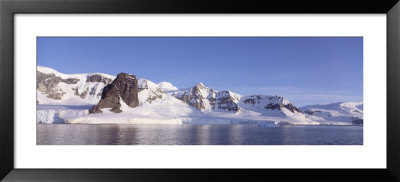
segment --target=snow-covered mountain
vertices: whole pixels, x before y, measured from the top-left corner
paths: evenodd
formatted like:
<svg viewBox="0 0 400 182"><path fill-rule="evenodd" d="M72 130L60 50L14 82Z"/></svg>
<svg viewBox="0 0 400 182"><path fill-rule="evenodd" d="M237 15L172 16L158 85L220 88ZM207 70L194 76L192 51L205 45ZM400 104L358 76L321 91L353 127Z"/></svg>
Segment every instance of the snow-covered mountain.
<svg viewBox="0 0 400 182"><path fill-rule="evenodd" d="M322 120L336 122L343 122L357 124L363 124L363 102L337 102L339 103L322 104L305 106L300 108L303 112L313 117L314 120Z"/></svg>
<svg viewBox="0 0 400 182"><path fill-rule="evenodd" d="M201 83L197 83L194 87L186 89L171 91L166 92L167 94L172 96L194 107L199 110L216 110L225 111L240 112L239 104L238 106L241 95L228 91L218 91L211 89L207 87Z"/></svg>
<svg viewBox="0 0 400 182"><path fill-rule="evenodd" d="M303 114L299 109L292 104L289 100L285 98L280 96L258 95L253 95L251 96L245 96L241 97L240 101L240 106L244 109L260 112L261 112L268 115L279 115L284 116L289 114L287 113L298 114Z"/></svg>
<svg viewBox="0 0 400 182"><path fill-rule="evenodd" d="M54 105L94 105L98 103L101 98L102 92L104 87L112 82L116 77L116 76L100 73L69 74L63 74L51 68L41 66L37 66L37 104ZM139 102L143 103L148 102L150 103L157 98L160 98L164 91L177 90L175 86L168 82L161 82L156 84L148 80L139 78L138 80Z"/></svg>
<svg viewBox="0 0 400 182"><path fill-rule="evenodd" d="M250 117L254 119L257 118L274 117L278 120L279 117L283 117L279 120L285 120L285 117L290 116L295 116L301 120L305 120L306 116L287 99L280 96L258 95L244 96L227 90L225 91L218 91L209 88L201 83L197 83L194 87L180 90L166 92L166 94L170 95L210 115L217 116L224 112L230 113L230 115L239 118L245 115L244 119L252 115L257 117ZM228 114L221 114L226 116ZM297 120L299 119L291 118Z"/></svg>
<svg viewBox="0 0 400 182"><path fill-rule="evenodd" d="M138 78L134 75L120 73L117 77L101 73L83 74L62 74L50 68L38 66L37 75L38 82L37 87L38 114L37 123L55 123L59 122L76 123L89 123L93 124L102 123L158 124L179 124L186 123L197 124L201 123L216 124L254 123L271 125L282 124L350 124L355 120L362 118L362 104L354 106L353 110L347 113L341 110L346 110L346 104L337 107L331 106L324 107L320 105L308 106L299 109L287 99L281 96L259 95L244 96L227 90L219 91L209 88L201 83L186 89L179 89L169 82L161 82L157 84L149 80ZM135 94L136 102L128 94ZM97 104L94 111L92 106Z"/></svg>
<svg viewBox="0 0 400 182"><path fill-rule="evenodd" d="M115 76L110 75L101 73L79 74L64 74L50 68L41 66L37 66L37 104L62 105L77 105L96 104L100 100L102 91L105 86L111 83Z"/></svg>
<svg viewBox="0 0 400 182"><path fill-rule="evenodd" d="M139 104L141 105L145 103L151 103L157 99L161 99L165 93L164 91L165 87L162 86L164 86L166 82L163 82L159 84L155 84L155 83L145 79L138 79L138 86ZM168 85L172 86L168 88L165 89L167 90L168 90L172 87L174 88L172 89L178 89L171 84Z"/></svg>

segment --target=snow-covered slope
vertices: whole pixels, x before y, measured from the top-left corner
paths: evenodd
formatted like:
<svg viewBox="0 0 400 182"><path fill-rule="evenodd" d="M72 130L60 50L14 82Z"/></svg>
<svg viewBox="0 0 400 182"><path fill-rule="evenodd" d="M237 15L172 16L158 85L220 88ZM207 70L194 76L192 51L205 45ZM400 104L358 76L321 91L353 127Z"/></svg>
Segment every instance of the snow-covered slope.
<svg viewBox="0 0 400 182"><path fill-rule="evenodd" d="M110 112L108 108L101 108L102 113L91 114L87 111L101 99L103 88L115 80L115 76L100 73L84 74L64 74L50 68L38 66L37 75L37 98L38 104L37 123L82 123L97 124L101 123L128 124L182 124L186 123L197 124L232 124L251 123L272 125L281 124L352 124L353 121L362 119L362 103L337 103L326 105L307 106L299 109L287 99L281 96L259 95L244 96L227 90L219 91L209 88L201 83L186 89L179 89L168 82L161 82L157 84L149 80L143 79L137 79L137 90L139 104L135 107L130 107L120 97L121 113Z"/></svg>
<svg viewBox="0 0 400 182"><path fill-rule="evenodd" d="M104 87L112 82L116 78L115 76L102 73L65 74L61 73L51 68L41 66L37 66L37 100L38 104L57 105L86 105L90 104L93 105L97 104L101 97L102 91ZM154 99L160 98L164 91L177 90L175 86L168 82L161 82L157 84L145 79L138 79L139 83L139 95L141 103L147 102L151 103Z"/></svg>
<svg viewBox="0 0 400 182"><path fill-rule="evenodd" d="M261 95L253 95L251 96L245 96L241 97L239 105L242 113L260 113L260 115L264 117L269 116L269 117L278 118L274 120L278 120L290 123L304 123L302 124L311 123L316 123L311 120L287 99L283 97L279 96Z"/></svg>
<svg viewBox="0 0 400 182"><path fill-rule="evenodd" d="M138 107L132 108L128 106L121 100L121 113L112 113L106 109L102 109L103 113L91 114L74 118L70 118L66 119L66 123L83 123L96 124L100 123L115 124L121 123L122 124L181 124L186 121L196 118L204 118L205 115L201 112L177 99L171 96L164 94L162 97L154 100L151 103L146 101L142 102Z"/></svg>
<svg viewBox="0 0 400 182"><path fill-rule="evenodd" d="M319 124L311 120L303 113L292 104L291 104L289 100L280 96L257 95L245 96L229 91L218 91L209 88L201 83L197 83L194 87L180 90L165 92L167 94L176 98L201 111L205 114L212 117L219 118L238 119L244 121L268 121L283 124Z"/></svg>
<svg viewBox="0 0 400 182"><path fill-rule="evenodd" d="M311 118L318 121L322 120L336 122L344 122L348 123L361 124L363 121L363 102L340 102L336 103L324 104L317 105L313 105L305 106L300 108L303 112L311 116L314 116Z"/></svg>
<svg viewBox="0 0 400 182"><path fill-rule="evenodd" d="M141 105L145 103L151 103L157 99L161 99L165 94L163 90L159 86L159 85L152 82L148 80L142 79L138 79L138 89L139 105Z"/></svg>
<svg viewBox="0 0 400 182"><path fill-rule="evenodd" d="M280 96L259 95L245 96L229 91L218 91L208 88L203 83L199 83L191 88L173 91L165 92L168 94L206 113L213 115L221 114L221 112L236 113L232 116L239 117L241 112L248 113L258 113L264 116L283 117L296 115L301 118L305 118L305 115L298 109L287 99Z"/></svg>
<svg viewBox="0 0 400 182"><path fill-rule="evenodd" d="M110 75L101 73L79 74L64 74L50 68L41 66L37 66L37 104L68 105L77 105L96 104L100 100L102 91L105 85L111 83L115 76Z"/></svg>
<svg viewBox="0 0 400 182"><path fill-rule="evenodd" d="M194 87L186 89L171 91L166 92L167 94L172 96L200 110L204 110L208 111L209 110L222 111L239 112L240 110L238 103L241 96L232 92L228 91L218 91L211 89L207 87L201 83L197 83Z"/></svg>
<svg viewBox="0 0 400 182"><path fill-rule="evenodd" d="M159 88L163 91L169 91L178 90L178 88L173 85L169 82L161 82L157 84Z"/></svg>

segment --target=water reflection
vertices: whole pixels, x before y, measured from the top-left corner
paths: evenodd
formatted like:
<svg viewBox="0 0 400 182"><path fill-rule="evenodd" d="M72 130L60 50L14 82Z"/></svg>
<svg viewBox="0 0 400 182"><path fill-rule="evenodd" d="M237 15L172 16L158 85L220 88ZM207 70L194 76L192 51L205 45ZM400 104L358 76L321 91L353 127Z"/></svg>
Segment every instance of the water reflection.
<svg viewBox="0 0 400 182"><path fill-rule="evenodd" d="M210 140L211 140L210 136L211 132L210 129L211 125L199 125L198 127L194 127L192 128L197 128L196 131L196 140L197 142L192 144L205 145L209 145L211 144Z"/></svg>
<svg viewBox="0 0 400 182"><path fill-rule="evenodd" d="M95 125L73 124L37 124L37 144L40 145L363 145L363 131L362 126L292 126L270 127L258 127L255 125Z"/></svg>

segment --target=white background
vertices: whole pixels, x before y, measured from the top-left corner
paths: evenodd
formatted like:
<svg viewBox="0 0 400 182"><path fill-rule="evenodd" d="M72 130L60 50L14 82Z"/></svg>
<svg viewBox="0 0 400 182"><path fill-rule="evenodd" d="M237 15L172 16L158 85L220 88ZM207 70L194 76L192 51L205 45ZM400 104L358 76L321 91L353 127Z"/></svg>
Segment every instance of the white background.
<svg viewBox="0 0 400 182"><path fill-rule="evenodd" d="M15 114L15 168L198 168L354 168L386 168L386 15L382 14L366 15L50 15L25 15L17 14L15 18ZM106 146L102 145L80 146L36 146L36 36L364 36L364 146L290 146L178 146Z"/></svg>

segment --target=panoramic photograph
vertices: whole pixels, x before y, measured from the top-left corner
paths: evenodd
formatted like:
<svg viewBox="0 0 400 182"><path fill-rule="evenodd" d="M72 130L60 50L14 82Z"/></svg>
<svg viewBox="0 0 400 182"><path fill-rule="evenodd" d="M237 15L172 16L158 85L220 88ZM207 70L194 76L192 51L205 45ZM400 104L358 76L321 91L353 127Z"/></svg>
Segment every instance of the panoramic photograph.
<svg viewBox="0 0 400 182"><path fill-rule="evenodd" d="M358 37L37 37L36 145L363 145L363 37Z"/></svg>

